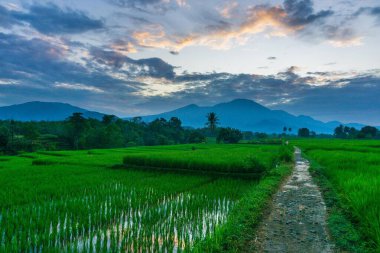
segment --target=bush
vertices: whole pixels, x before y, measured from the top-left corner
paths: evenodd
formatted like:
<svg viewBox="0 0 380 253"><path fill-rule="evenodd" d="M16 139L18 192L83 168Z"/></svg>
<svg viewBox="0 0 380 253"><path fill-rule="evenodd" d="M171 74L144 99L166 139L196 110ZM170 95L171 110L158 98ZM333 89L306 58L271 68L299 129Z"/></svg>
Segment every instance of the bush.
<svg viewBox="0 0 380 253"><path fill-rule="evenodd" d="M254 156L251 156L246 159L246 170L250 173L264 174L266 171L266 167L261 160Z"/></svg>
<svg viewBox="0 0 380 253"><path fill-rule="evenodd" d="M294 156L292 150L293 149L288 146L281 146L281 148L279 150L278 158L279 162L284 162L289 163L294 161Z"/></svg>

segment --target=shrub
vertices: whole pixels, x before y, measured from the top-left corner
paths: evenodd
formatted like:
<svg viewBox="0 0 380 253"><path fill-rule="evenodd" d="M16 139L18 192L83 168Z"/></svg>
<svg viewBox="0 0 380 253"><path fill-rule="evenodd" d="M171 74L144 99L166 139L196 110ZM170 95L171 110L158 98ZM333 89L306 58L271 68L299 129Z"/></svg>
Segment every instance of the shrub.
<svg viewBox="0 0 380 253"><path fill-rule="evenodd" d="M279 150L278 158L279 162L284 162L289 163L294 161L294 158L292 150L293 149L288 146L281 146L281 148Z"/></svg>
<svg viewBox="0 0 380 253"><path fill-rule="evenodd" d="M266 167L261 160L254 156L251 156L246 159L245 166L246 170L250 173L260 174L264 174L266 171Z"/></svg>

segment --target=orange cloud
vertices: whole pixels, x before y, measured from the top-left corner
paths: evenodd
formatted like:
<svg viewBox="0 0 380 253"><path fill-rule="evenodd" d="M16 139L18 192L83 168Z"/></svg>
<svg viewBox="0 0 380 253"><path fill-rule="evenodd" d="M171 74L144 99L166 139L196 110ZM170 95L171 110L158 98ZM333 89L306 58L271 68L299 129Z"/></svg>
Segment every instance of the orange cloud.
<svg viewBox="0 0 380 253"><path fill-rule="evenodd" d="M186 36L168 35L160 24L147 26L144 31L134 33L133 37L138 46L145 47L164 48L169 50L178 51L188 46L197 45L208 46L215 49L228 49L238 44L240 45L246 43L250 36L267 31L269 36L286 36L303 28L301 25L297 26L287 24L285 21L287 14L281 7L274 7L270 8L253 8L247 12L247 17L245 21L237 25L231 27L227 27L212 31L199 33L193 33ZM227 16L227 9L225 14Z"/></svg>
<svg viewBox="0 0 380 253"><path fill-rule="evenodd" d="M342 38L332 39L328 41L328 43L335 47L343 48L357 46L361 46L363 43L363 38L361 37L354 37L350 38Z"/></svg>

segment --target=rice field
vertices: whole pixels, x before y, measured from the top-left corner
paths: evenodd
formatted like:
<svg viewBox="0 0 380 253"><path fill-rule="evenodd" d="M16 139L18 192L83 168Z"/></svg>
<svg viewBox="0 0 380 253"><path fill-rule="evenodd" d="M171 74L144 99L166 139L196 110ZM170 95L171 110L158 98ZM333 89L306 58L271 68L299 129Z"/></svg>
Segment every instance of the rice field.
<svg viewBox="0 0 380 253"><path fill-rule="evenodd" d="M152 154L147 157L168 157L168 161L172 161L174 157L180 157L204 168L231 168L252 156L263 159L263 165L268 160L267 170L271 169L268 162L278 155L279 146L232 145L179 145L177 146L129 148L125 149L30 153L12 157L0 157L0 252L183 252L188 252L208 240L228 222L234 209L247 192L253 192L259 181L204 174L170 172L155 170L142 170L121 166L125 157ZM189 152L187 157L183 154Z"/></svg>
<svg viewBox="0 0 380 253"><path fill-rule="evenodd" d="M376 252L380 252L380 141L354 140L313 140L310 139L293 141L295 144L303 148L308 157L322 165L321 171L331 183L339 194L339 198L342 203L343 207L347 209L351 219L365 240L368 247Z"/></svg>

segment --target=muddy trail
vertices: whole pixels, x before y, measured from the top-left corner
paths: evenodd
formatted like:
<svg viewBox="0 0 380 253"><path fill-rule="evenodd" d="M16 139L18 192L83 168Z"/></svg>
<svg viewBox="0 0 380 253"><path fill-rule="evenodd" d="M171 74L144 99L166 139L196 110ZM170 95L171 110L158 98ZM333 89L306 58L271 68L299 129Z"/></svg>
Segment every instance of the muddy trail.
<svg viewBox="0 0 380 253"><path fill-rule="evenodd" d="M321 194L317 186L315 185L309 172L309 162L301 157L301 152L297 147L295 153L296 165L292 174L286 182L281 187L274 197L269 215L263 221L259 227L257 237L254 243L255 247L254 252L303 252L312 253L333 252L333 246L329 239L326 227L326 207Z"/></svg>

